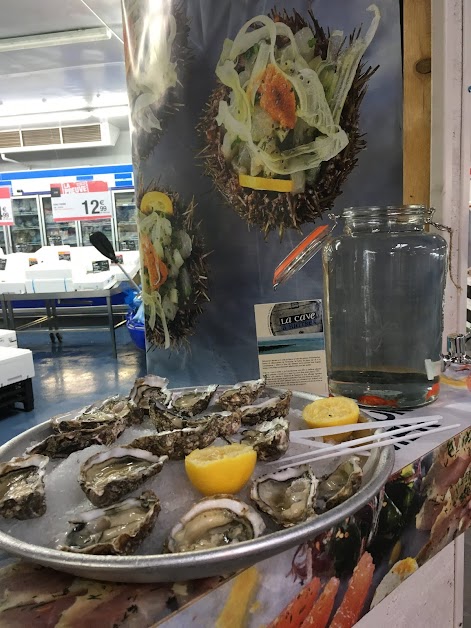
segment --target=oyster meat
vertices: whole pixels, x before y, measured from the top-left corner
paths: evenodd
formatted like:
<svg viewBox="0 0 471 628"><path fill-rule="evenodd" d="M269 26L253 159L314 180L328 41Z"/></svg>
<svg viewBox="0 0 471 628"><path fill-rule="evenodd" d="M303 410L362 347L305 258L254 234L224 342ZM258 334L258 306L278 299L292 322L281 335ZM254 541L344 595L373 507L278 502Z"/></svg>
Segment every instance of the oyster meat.
<svg viewBox="0 0 471 628"><path fill-rule="evenodd" d="M154 492L146 491L137 498L130 498L104 509L98 509L87 511L77 516L69 522L72 526L66 537L65 542L59 549L76 553L99 554L131 554L151 532L160 511L160 502Z"/></svg>
<svg viewBox="0 0 471 628"><path fill-rule="evenodd" d="M247 405L240 408L242 423L246 425L253 425L260 422L269 421L275 418L288 416L292 395L292 391L287 391L276 397L265 400L258 404L252 405Z"/></svg>
<svg viewBox="0 0 471 628"><path fill-rule="evenodd" d="M89 458L81 467L79 481L81 487L94 506L101 507L109 506L114 503L143 484L147 479L159 473L168 457L164 456L158 457L145 450L135 449L127 447L117 447L106 451L97 453Z"/></svg>
<svg viewBox="0 0 471 628"><path fill-rule="evenodd" d="M126 426L123 420L116 420L108 424L104 424L92 429L83 429L53 434L27 450L27 454L41 454L46 455L52 458L66 458L73 452L84 449L92 445L103 445L110 446L121 434L124 430Z"/></svg>
<svg viewBox="0 0 471 628"><path fill-rule="evenodd" d="M187 427L180 429L163 431L147 436L139 437L130 443L131 448L143 449L148 451L157 456L167 456L173 460L179 460L184 458L188 454L195 449L200 449L209 446L218 436L218 428L214 421L208 421L196 427Z"/></svg>
<svg viewBox="0 0 471 628"><path fill-rule="evenodd" d="M314 517L314 504L318 482L308 465L302 465L297 468L288 468L260 477L254 481L251 488L250 497L257 505L259 509L266 513L279 524L286 528L308 520Z"/></svg>
<svg viewBox="0 0 471 628"><path fill-rule="evenodd" d="M258 460L263 461L271 461L280 458L287 450L289 446L289 422L284 418L276 418L271 421L264 422L256 426L256 428L243 431L240 443L252 446L257 453Z"/></svg>
<svg viewBox="0 0 471 628"><path fill-rule="evenodd" d="M251 404L261 393L265 387L266 383L265 377L261 379L241 382L226 390L220 395L218 400L221 406L226 409L229 410L237 409L244 405Z"/></svg>
<svg viewBox="0 0 471 628"><path fill-rule="evenodd" d="M155 399L159 400L165 404L167 404L171 396L171 392L167 390L168 379L153 375L148 375L144 377L136 379L135 383L129 395L129 404L131 409L132 419L134 423L140 423L149 412L149 399Z"/></svg>
<svg viewBox="0 0 471 628"><path fill-rule="evenodd" d="M336 470L326 478L320 481L318 487L316 508L322 511L328 510L340 504L357 492L361 485L363 473L362 468L359 464L359 457L353 456L338 466Z"/></svg>
<svg viewBox="0 0 471 628"><path fill-rule="evenodd" d="M172 529L166 546L170 552L183 552L209 549L233 544L257 538L264 532L265 526L263 519L251 506L230 495L219 495L211 497L204 498L193 506Z"/></svg>
<svg viewBox="0 0 471 628"><path fill-rule="evenodd" d="M44 484L45 468L49 461L49 457L38 455L27 456L14 458L0 465L0 515L8 519L13 518L24 520L42 516L46 511L46 505Z"/></svg>
<svg viewBox="0 0 471 628"><path fill-rule="evenodd" d="M193 391L189 392L177 392L173 393L169 403L169 408L184 416L192 417L206 410L212 398L218 387L217 385L212 385L202 389L197 388Z"/></svg>

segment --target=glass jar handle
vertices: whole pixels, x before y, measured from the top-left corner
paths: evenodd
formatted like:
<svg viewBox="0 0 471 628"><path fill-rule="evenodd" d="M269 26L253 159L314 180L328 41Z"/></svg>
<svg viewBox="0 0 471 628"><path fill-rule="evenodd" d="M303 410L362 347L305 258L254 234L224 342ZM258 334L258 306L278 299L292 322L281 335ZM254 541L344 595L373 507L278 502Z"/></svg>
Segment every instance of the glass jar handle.
<svg viewBox="0 0 471 628"><path fill-rule="evenodd" d="M429 216L425 219L424 223L432 226L440 231L446 231L449 235L448 263L448 267L450 279L452 283L457 290L461 291L461 286L457 283L453 277L452 272L452 262L453 240L453 231L451 227L436 222L432 220L433 215L436 210L434 207L429 207Z"/></svg>

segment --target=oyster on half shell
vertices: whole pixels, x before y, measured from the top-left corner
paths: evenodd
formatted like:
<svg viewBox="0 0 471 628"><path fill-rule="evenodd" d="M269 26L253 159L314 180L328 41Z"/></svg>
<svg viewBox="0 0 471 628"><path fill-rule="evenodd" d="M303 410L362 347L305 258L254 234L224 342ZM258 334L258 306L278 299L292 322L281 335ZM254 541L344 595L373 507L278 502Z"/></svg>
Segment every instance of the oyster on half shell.
<svg viewBox="0 0 471 628"><path fill-rule="evenodd" d="M168 379L153 375L148 375L144 377L136 379L129 396L129 404L131 409L132 419L134 423L140 423L149 412L149 403L150 399L156 399L167 405L172 393L167 389Z"/></svg>
<svg viewBox="0 0 471 628"><path fill-rule="evenodd" d="M49 461L49 457L38 455L16 457L0 465L0 515L8 519L13 518L24 520L42 516L46 510L45 492L44 485L45 468Z"/></svg>
<svg viewBox="0 0 471 628"><path fill-rule="evenodd" d="M244 425L254 425L260 422L267 421L280 417L284 417L288 415L290 408L290 404L292 396L292 391L287 391L276 397L265 400L258 404L242 406L240 409L241 413L241 420Z"/></svg>
<svg viewBox="0 0 471 628"><path fill-rule="evenodd" d="M93 429L82 429L60 433L56 433L51 435L39 443L31 447L27 451L28 454L39 454L46 455L52 458L66 458L73 452L84 449L92 445L103 445L110 446L121 434L124 430L126 426L125 422L120 419L108 424L103 424Z"/></svg>
<svg viewBox="0 0 471 628"><path fill-rule="evenodd" d="M287 450L289 446L289 422L284 418L276 418L271 421L267 421L259 424L253 429L243 430L240 443L252 446L257 453L258 460L265 461L271 461L280 458Z"/></svg>
<svg viewBox="0 0 471 628"><path fill-rule="evenodd" d="M84 408L76 415L70 418L68 414L64 415L59 415L51 419L51 426L54 431L59 432L71 431L81 429L93 429L102 425L113 423L119 419L129 424L131 417L131 410L127 398L116 395L107 399L96 405L93 404Z"/></svg>
<svg viewBox="0 0 471 628"><path fill-rule="evenodd" d="M362 468L359 464L359 457L353 456L342 463L326 478L320 481L318 486L317 497L318 502L316 506L319 507L322 502L326 505L322 510L328 510L340 504L357 492L361 485L363 474Z"/></svg>
<svg viewBox="0 0 471 628"><path fill-rule="evenodd" d="M217 431L217 436L226 437L235 434L239 429L241 425L241 419L239 411L222 411L196 417L186 417L179 414L168 408L158 401L152 399L149 404L149 417L159 432L168 431L186 428L194 428L212 425L211 429Z"/></svg>
<svg viewBox="0 0 471 628"><path fill-rule="evenodd" d="M168 457L164 456L158 457L145 450L135 449L128 447L116 447L93 455L80 467L79 482L81 487L94 506L102 507L108 506L118 501L127 494L133 491L141 485L149 478L159 473Z"/></svg>
<svg viewBox="0 0 471 628"><path fill-rule="evenodd" d="M262 518L252 507L231 495L217 495L210 497L204 498L193 506L180 520L171 531L167 544L167 549L171 552L182 552L209 549L229 545L259 537L265 529L265 524Z"/></svg>
<svg viewBox="0 0 471 628"><path fill-rule="evenodd" d="M139 437L130 443L130 448L144 449L157 456L167 456L173 460L179 460L184 458L188 454L195 449L201 449L210 445L218 436L218 427L214 421L208 421L196 427L185 427L181 429L162 431L152 435Z"/></svg>
<svg viewBox="0 0 471 628"><path fill-rule="evenodd" d="M253 403L263 390L265 388L266 382L265 378L260 378L262 379L241 382L236 384L222 393L219 397L218 401L222 407L228 410L238 409L242 406Z"/></svg>
<svg viewBox="0 0 471 628"><path fill-rule="evenodd" d="M260 477L253 482L250 493L250 497L257 505L259 509L266 513L278 523L284 527L289 527L308 520L314 517L314 504L318 482L308 465L303 465L297 468L288 468Z"/></svg>
<svg viewBox="0 0 471 628"><path fill-rule="evenodd" d="M212 398L218 387L217 385L211 385L203 389L197 388L192 391L186 392L174 392L168 405L172 410L184 416L192 417L206 410Z"/></svg>
<svg viewBox="0 0 471 628"><path fill-rule="evenodd" d="M58 549L76 553L99 554L131 554L151 532L160 511L160 501L152 491L146 491L137 498L130 498L104 509L90 510L78 515L70 522L71 526L64 543Z"/></svg>

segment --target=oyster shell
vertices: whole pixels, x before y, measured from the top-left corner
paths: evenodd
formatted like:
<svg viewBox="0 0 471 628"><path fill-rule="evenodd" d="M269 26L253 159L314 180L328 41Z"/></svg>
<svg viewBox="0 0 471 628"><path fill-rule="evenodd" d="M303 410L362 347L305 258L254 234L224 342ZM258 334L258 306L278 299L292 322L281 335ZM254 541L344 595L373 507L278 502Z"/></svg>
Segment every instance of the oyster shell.
<svg viewBox="0 0 471 628"><path fill-rule="evenodd" d="M123 420L128 424L131 420L131 410L127 398L117 395L109 398L97 405L93 404L83 408L75 417L69 418L69 414L63 415L59 415L51 419L51 426L54 431L59 432L70 431L80 429L93 429L107 423L112 423L119 419Z"/></svg>
<svg viewBox="0 0 471 628"><path fill-rule="evenodd" d="M265 378L256 380L252 380L238 383L229 389L223 392L219 397L218 401L222 407L228 410L238 409L242 406L252 403L261 393L265 387L266 383Z"/></svg>
<svg viewBox="0 0 471 628"><path fill-rule="evenodd" d="M174 460L182 459L188 454L195 449L200 449L209 446L218 436L218 427L214 421L208 421L196 427L187 427L180 429L163 431L147 436L139 437L130 443L130 448L144 449L157 456L165 455Z"/></svg>
<svg viewBox="0 0 471 628"><path fill-rule="evenodd" d="M58 547L62 550L76 553L99 554L131 554L149 534L152 530L160 510L160 501L152 491L146 491L138 498L130 498L105 509L90 510L76 516L73 520L69 522L72 526L66 537L64 545Z"/></svg>
<svg viewBox="0 0 471 628"><path fill-rule="evenodd" d="M131 409L132 418L133 422L140 423L149 412L149 400L154 399L161 400L165 405L169 401L171 394L167 389L168 379L153 375L148 375L144 377L136 379L135 383L129 395L129 405Z"/></svg>
<svg viewBox="0 0 471 628"><path fill-rule="evenodd" d="M359 457L353 456L338 466L336 470L325 479L320 480L317 493L318 507L320 502L324 502L325 507L319 510L328 510L340 504L357 492L361 485L363 474L362 468L359 464Z"/></svg>
<svg viewBox="0 0 471 628"><path fill-rule="evenodd" d="M211 429L216 430L217 436L226 437L236 433L239 429L241 425L241 419L239 411L222 411L196 417L186 417L171 410L158 401L152 399L149 405L149 416L158 431L169 431L179 429L200 427L212 425Z"/></svg>
<svg viewBox="0 0 471 628"><path fill-rule="evenodd" d="M217 385L212 385L202 389L197 388L193 391L189 392L177 392L173 393L169 403L169 408L184 416L192 417L206 410L212 398L218 387Z"/></svg>
<svg viewBox="0 0 471 628"><path fill-rule="evenodd" d="M240 408L241 414L241 420L244 425L252 425L264 421L268 421L280 417L285 417L289 412L292 395L292 391L287 391L276 397L265 400L258 404L243 406Z"/></svg>
<svg viewBox="0 0 471 628"><path fill-rule="evenodd" d="M241 443L252 446L257 453L257 458L262 461L268 461L275 460L282 456L287 450L289 446L289 424L287 420L283 418L276 418L271 421L267 421L257 425L256 429L250 429L242 432Z"/></svg>
<svg viewBox="0 0 471 628"><path fill-rule="evenodd" d="M117 447L106 451L97 453L89 458L81 467L79 481L81 487L94 506L104 507L114 503L143 484L147 479L159 473L168 457L167 456L157 457L145 450L134 449L127 447Z"/></svg>
<svg viewBox="0 0 471 628"><path fill-rule="evenodd" d="M318 482L308 465L303 465L297 468L288 468L260 477L253 482L250 493L250 497L257 505L259 509L266 513L278 523L284 527L289 527L308 520L314 517L314 503Z"/></svg>
<svg viewBox="0 0 471 628"><path fill-rule="evenodd" d="M41 454L46 455L52 458L66 458L72 453L79 450L84 449L92 445L103 445L110 446L120 435L124 430L126 426L123 420L116 420L108 424L103 424L93 429L83 429L60 433L56 433L51 435L39 443L29 448L26 453L31 454Z"/></svg>
<svg viewBox="0 0 471 628"><path fill-rule="evenodd" d="M204 498L193 506L180 520L171 531L167 544L167 549L171 552L182 552L209 549L229 545L259 537L263 533L265 526L263 519L251 506L230 495L218 495L211 497Z"/></svg>
<svg viewBox="0 0 471 628"><path fill-rule="evenodd" d="M0 515L6 518L14 518L22 520L34 518L42 516L46 510L45 492L44 485L45 468L49 461L48 457L36 455L13 458L9 461L0 465Z"/></svg>

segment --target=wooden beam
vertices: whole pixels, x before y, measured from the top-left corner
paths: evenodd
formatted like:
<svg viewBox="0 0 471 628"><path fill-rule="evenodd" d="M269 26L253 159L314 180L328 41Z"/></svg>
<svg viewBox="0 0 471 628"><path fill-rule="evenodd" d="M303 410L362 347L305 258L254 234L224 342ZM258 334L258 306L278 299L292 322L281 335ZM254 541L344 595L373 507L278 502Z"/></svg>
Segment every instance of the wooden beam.
<svg viewBox="0 0 471 628"><path fill-rule="evenodd" d="M403 204L430 204L430 146L431 124L431 0L403 0L403 80L404 84L403 129Z"/></svg>

